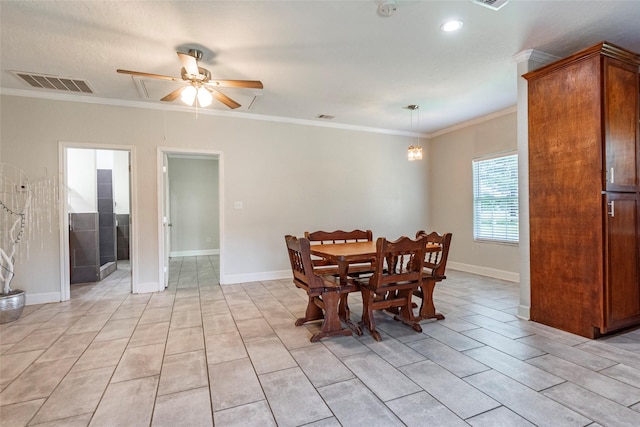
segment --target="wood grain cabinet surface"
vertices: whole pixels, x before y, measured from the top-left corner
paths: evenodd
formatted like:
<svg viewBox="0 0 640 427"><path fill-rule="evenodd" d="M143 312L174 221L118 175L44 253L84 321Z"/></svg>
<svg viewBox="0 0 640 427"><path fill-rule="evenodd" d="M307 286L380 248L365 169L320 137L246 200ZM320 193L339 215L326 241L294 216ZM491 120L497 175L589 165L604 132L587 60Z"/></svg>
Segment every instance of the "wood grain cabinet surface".
<svg viewBox="0 0 640 427"><path fill-rule="evenodd" d="M591 338L640 323L640 149L639 130L640 108L640 55L603 41L596 45L524 75L528 82L531 291L531 320Z"/></svg>

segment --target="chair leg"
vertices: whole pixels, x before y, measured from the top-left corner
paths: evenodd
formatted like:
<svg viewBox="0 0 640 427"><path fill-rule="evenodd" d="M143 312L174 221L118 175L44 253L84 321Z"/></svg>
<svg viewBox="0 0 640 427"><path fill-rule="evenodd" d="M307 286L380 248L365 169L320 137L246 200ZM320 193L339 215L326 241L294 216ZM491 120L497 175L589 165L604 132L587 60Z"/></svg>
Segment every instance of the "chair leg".
<svg viewBox="0 0 640 427"><path fill-rule="evenodd" d="M373 305L375 294L371 291L367 289L363 288L362 291L363 306L362 315L362 319L360 323L364 329L365 326L376 341L381 341L381 337L380 333L376 330L375 325L375 321L373 315Z"/></svg>
<svg viewBox="0 0 640 427"><path fill-rule="evenodd" d="M315 297L309 296L308 304L306 310L305 316L296 320L295 323L296 326L300 326L308 322L316 320L320 320L324 318L323 310L316 304Z"/></svg>
<svg viewBox="0 0 640 427"><path fill-rule="evenodd" d="M407 289L405 290L399 291L399 295L405 300L404 304L400 308L400 314L395 316L394 315L394 320L398 320L405 324L412 327L416 332L422 332L422 328L415 318L413 314L412 303L413 289Z"/></svg>
<svg viewBox="0 0 640 427"><path fill-rule="evenodd" d="M421 287L422 299L419 315L417 318L418 321L429 319L443 320L445 317L441 314L436 312L435 306L433 300L433 292L435 288L436 282L432 280L424 280Z"/></svg>

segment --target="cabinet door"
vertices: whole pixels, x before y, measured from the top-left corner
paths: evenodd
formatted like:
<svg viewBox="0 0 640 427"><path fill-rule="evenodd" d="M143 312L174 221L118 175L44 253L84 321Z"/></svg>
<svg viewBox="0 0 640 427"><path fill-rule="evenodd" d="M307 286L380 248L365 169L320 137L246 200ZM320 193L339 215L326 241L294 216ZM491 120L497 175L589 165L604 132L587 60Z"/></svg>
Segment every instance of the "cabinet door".
<svg viewBox="0 0 640 427"><path fill-rule="evenodd" d="M640 184L637 168L638 162L638 138L639 90L638 67L609 57L603 57L604 81L604 92L603 97L604 105L605 157L604 161L605 171L605 187L607 191L637 191Z"/></svg>
<svg viewBox="0 0 640 427"><path fill-rule="evenodd" d="M606 332L638 322L640 318L640 268L639 229L640 221L639 196L635 193L607 193L605 197L606 203L606 243L605 258L606 270L605 275L604 312L604 324L601 332Z"/></svg>

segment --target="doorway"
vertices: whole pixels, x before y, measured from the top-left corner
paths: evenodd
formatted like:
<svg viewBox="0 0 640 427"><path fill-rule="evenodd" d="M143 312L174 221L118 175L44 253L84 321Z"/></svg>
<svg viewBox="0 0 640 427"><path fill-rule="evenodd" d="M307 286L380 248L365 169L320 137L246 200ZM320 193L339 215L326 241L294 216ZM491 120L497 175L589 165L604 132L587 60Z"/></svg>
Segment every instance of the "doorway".
<svg viewBox="0 0 640 427"><path fill-rule="evenodd" d="M218 280L221 284L224 276L223 223L223 170L222 153L216 151L158 148L158 182L161 196L158 204L159 222L160 275L164 288L168 286L171 279L170 268L170 260L184 257L215 256L219 261Z"/></svg>
<svg viewBox="0 0 640 427"><path fill-rule="evenodd" d="M130 291L135 290L132 273L134 269L132 219L134 213L131 207L132 193L132 175L133 151L131 147L98 146L91 144L61 144L61 170L63 174L62 186L61 219L62 272L61 285L61 302L71 298L71 286L82 283L91 283L103 280L118 269L118 263L131 282Z"/></svg>

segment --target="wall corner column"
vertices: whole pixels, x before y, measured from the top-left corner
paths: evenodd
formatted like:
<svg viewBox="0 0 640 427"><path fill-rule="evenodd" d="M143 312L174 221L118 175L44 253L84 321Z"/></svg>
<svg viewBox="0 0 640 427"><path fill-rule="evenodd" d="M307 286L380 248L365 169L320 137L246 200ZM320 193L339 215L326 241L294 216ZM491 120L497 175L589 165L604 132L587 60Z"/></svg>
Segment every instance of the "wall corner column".
<svg viewBox="0 0 640 427"><path fill-rule="evenodd" d="M528 123L528 87L527 82L522 75L558 59L558 57L531 49L514 55L511 60L517 64L517 134L519 197L519 235L520 257L520 283L519 304L517 310L517 316L526 320L530 319L531 293L530 274L530 238L529 215L529 178Z"/></svg>

